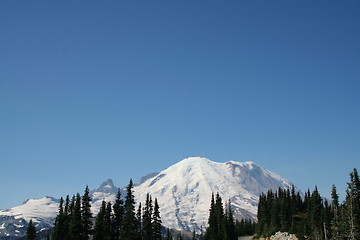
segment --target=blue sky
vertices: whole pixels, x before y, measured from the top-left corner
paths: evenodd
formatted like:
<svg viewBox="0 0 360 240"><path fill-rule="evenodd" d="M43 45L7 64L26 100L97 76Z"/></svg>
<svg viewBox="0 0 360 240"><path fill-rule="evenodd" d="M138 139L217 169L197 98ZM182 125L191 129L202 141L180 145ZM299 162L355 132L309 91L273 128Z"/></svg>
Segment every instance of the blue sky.
<svg viewBox="0 0 360 240"><path fill-rule="evenodd" d="M92 189L108 178L112 178L117 186L125 186L132 177L135 181L148 173L162 170L188 156L202 156L218 162L234 161L253 161L295 183L302 191L317 185L323 196L329 196L331 185L336 184L340 193L344 192L349 171L359 166L360 154L360 11L360 1L156 1L0 1L0 133L1 187L0 210L18 205L28 198L49 195L58 197L82 191L87 183Z"/></svg>

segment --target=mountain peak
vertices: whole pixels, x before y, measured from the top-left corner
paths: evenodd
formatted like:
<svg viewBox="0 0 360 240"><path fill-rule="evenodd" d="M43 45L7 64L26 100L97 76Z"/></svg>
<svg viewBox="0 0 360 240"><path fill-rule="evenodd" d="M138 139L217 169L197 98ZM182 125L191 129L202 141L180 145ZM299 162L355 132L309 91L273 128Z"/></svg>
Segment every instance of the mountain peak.
<svg viewBox="0 0 360 240"><path fill-rule="evenodd" d="M113 181L112 179L109 179L105 181L100 185L100 187L91 191L92 193L96 192L109 193L115 193L117 192L117 188L114 186Z"/></svg>
<svg viewBox="0 0 360 240"><path fill-rule="evenodd" d="M109 179L105 181L101 184L100 188L103 187L108 187L106 186L113 187L114 187L113 180L109 178Z"/></svg>
<svg viewBox="0 0 360 240"><path fill-rule="evenodd" d="M271 189L286 188L290 188L291 184L286 180L251 161L243 162L230 161L225 163L214 162L204 157L190 157L180 161L134 188L135 197L138 202L144 202L146 198L146 193L156 196L162 210L162 221L166 227L191 231L194 229L200 231L201 226L206 226L211 193L217 192L221 195L223 199L231 199L235 217L255 219L257 211L257 205L260 194Z"/></svg>

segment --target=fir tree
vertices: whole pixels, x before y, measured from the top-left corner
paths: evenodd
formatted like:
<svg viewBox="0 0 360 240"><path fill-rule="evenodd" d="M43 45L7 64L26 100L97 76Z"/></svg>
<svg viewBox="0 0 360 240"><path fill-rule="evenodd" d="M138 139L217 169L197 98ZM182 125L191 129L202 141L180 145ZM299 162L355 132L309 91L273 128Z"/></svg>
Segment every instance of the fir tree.
<svg viewBox="0 0 360 240"><path fill-rule="evenodd" d="M196 236L195 229L194 231L193 229L192 236L191 240L196 240Z"/></svg>
<svg viewBox="0 0 360 240"><path fill-rule="evenodd" d="M140 201L139 203L137 213L136 212L136 217L138 225L138 235L140 239L143 239L143 229L142 212L142 205Z"/></svg>
<svg viewBox="0 0 360 240"><path fill-rule="evenodd" d="M60 198L59 211L59 212L55 220L54 227L52 233L52 239L55 240L64 240L65 238L65 234L66 230L65 228L65 224L66 218L65 220L64 206L63 208L64 201L62 197Z"/></svg>
<svg viewBox="0 0 360 240"><path fill-rule="evenodd" d="M105 222L106 208L106 204L105 200L103 200L99 211L96 217L96 219L94 227L94 233L93 240L104 240L104 237L106 233L105 230Z"/></svg>
<svg viewBox="0 0 360 240"><path fill-rule="evenodd" d="M33 223L32 219L30 219L27 229L26 234L26 240L35 240L36 238L36 229Z"/></svg>
<svg viewBox="0 0 360 240"><path fill-rule="evenodd" d="M154 210L152 218L152 224L153 240L160 240L162 239L161 228L161 223L162 223L160 215L159 205L156 197L155 199L154 206Z"/></svg>
<svg viewBox="0 0 360 240"><path fill-rule="evenodd" d="M92 222L91 203L92 199L91 198L89 195L89 190L88 186L86 186L84 194L82 197L81 215L82 219L82 239L84 240L88 240L91 234L92 227L93 223Z"/></svg>
<svg viewBox="0 0 360 240"><path fill-rule="evenodd" d="M82 225L81 206L81 198L79 193L77 193L76 197L73 202L73 207L71 215L70 230L70 239L73 240L82 240Z"/></svg>
<svg viewBox="0 0 360 240"><path fill-rule="evenodd" d="M112 207L111 202L108 202L106 206L106 209L104 219L104 228L105 232L104 239L106 240L110 240L114 239L112 219Z"/></svg>
<svg viewBox="0 0 360 240"><path fill-rule="evenodd" d="M124 240L136 240L138 239L137 232L137 227L138 225L137 220L135 216L135 202L133 192L133 183L131 179L130 180L129 184L126 189L127 193L125 199L125 214L122 223L121 239Z"/></svg>
<svg viewBox="0 0 360 240"><path fill-rule="evenodd" d="M142 223L143 239L146 240L151 240L153 237L152 220L153 210L152 199L149 193L148 194L147 192L145 205L143 210Z"/></svg>
<svg viewBox="0 0 360 240"><path fill-rule="evenodd" d="M224 230L223 239L226 240L236 240L237 238L236 234L235 225L234 219L231 207L231 202L229 198L226 209L224 219L223 218Z"/></svg>
<svg viewBox="0 0 360 240"><path fill-rule="evenodd" d="M114 239L117 240L120 238L120 234L122 222L124 215L124 210L123 201L121 198L121 193L119 188L118 190L115 202L113 206L113 213L114 211L113 219L113 223Z"/></svg>
<svg viewBox="0 0 360 240"><path fill-rule="evenodd" d="M332 199L332 202L331 206L333 214L333 218L331 222L332 240L337 240L341 239L340 234L340 221L339 202L339 197L337 193L336 186L334 185L332 185L332 191L331 195Z"/></svg>
<svg viewBox="0 0 360 240"><path fill-rule="evenodd" d="M169 228L167 228L166 239L167 240L173 240L173 237L171 233Z"/></svg>
<svg viewBox="0 0 360 240"><path fill-rule="evenodd" d="M346 199L345 206L347 218L347 223L348 227L347 232L347 237L352 240L358 239L360 238L359 227L360 227L358 222L359 222L360 215L359 217L360 191L360 187L359 178L356 167L350 174L350 182L348 183L348 187L346 191L347 195L346 194Z"/></svg>

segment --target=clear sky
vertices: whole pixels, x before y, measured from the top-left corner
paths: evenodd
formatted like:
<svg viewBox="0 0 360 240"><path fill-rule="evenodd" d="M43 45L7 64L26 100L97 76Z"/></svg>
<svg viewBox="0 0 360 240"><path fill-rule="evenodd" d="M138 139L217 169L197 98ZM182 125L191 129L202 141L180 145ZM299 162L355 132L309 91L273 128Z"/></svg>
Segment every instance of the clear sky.
<svg viewBox="0 0 360 240"><path fill-rule="evenodd" d="M111 177L117 186L126 186L132 177L135 181L148 173L162 170L187 157L202 156L218 162L235 161L252 161L290 180L303 191L317 185L322 195L328 197L333 183L343 196L349 172L355 167L360 168L360 1L289 1L285 0L261 1L221 1L197 0L171 1L167 0L143 1L14 1L2 0L0 7L0 210L18 205L28 198L48 195L58 197L83 191L87 183L93 189Z"/></svg>

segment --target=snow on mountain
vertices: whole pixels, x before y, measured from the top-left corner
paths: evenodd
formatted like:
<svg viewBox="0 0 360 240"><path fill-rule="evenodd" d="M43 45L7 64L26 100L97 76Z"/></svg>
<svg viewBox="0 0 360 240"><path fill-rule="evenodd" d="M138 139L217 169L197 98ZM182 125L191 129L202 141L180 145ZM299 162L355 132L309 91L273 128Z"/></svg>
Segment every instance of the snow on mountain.
<svg viewBox="0 0 360 240"><path fill-rule="evenodd" d="M0 210L0 240L4 237L7 239L21 237L25 235L28 224L31 218L34 223L36 228L41 231L42 230L49 229L53 224L58 211L59 204L59 200L55 199L51 197L45 197L38 199L29 199L22 205L6 210Z"/></svg>
<svg viewBox="0 0 360 240"><path fill-rule="evenodd" d="M148 179L140 185L134 188L134 192L137 202L145 202L146 194L150 193L153 197L158 199L163 225L167 227L189 231L194 229L199 230L201 226L207 226L207 222L211 197L211 194L218 192L225 202L230 199L233 207L234 213L238 218L245 217L255 219L257 211L257 205L259 196L262 192L266 192L270 189L287 188L291 188L291 183L285 179L267 170L252 162L246 162L242 163L233 161L222 163L213 162L208 159L199 157L187 158L152 177Z"/></svg>
<svg viewBox="0 0 360 240"><path fill-rule="evenodd" d="M114 186L112 179L108 179L108 180L102 183L100 187L89 192L92 199L92 203L91 210L95 216L96 213L97 214L100 209L103 200L114 203L115 201L118 188Z"/></svg>
<svg viewBox="0 0 360 240"><path fill-rule="evenodd" d="M14 216L15 219L23 219L27 221L31 219L36 223L42 222L48 224L53 224L54 217L58 212L59 200L55 199L51 197L45 197L38 199L29 199L22 205L6 210L0 210L0 216Z"/></svg>
<svg viewBox="0 0 360 240"><path fill-rule="evenodd" d="M233 161L222 163L213 162L208 159L199 157L193 157L185 159L161 172L149 174L141 179L139 183L133 188L136 201L145 203L146 194L149 193L158 199L163 226L186 231L199 230L201 226L206 227L212 193L219 193L224 201L231 200L235 217L240 217L256 218L258 196L269 189L290 188L292 184L285 179L271 172L252 162L246 162L242 163ZM39 199L29 199L22 205L6 210L0 210L0 240L4 237L17 237L24 236L30 218L35 222L37 229L47 229L51 227L58 212L59 200L49 197L44 197ZM113 181L109 179L99 187L89 192L92 199L92 211L95 217L103 200L114 202L118 188L114 186ZM123 189L121 194L123 199L126 194Z"/></svg>

